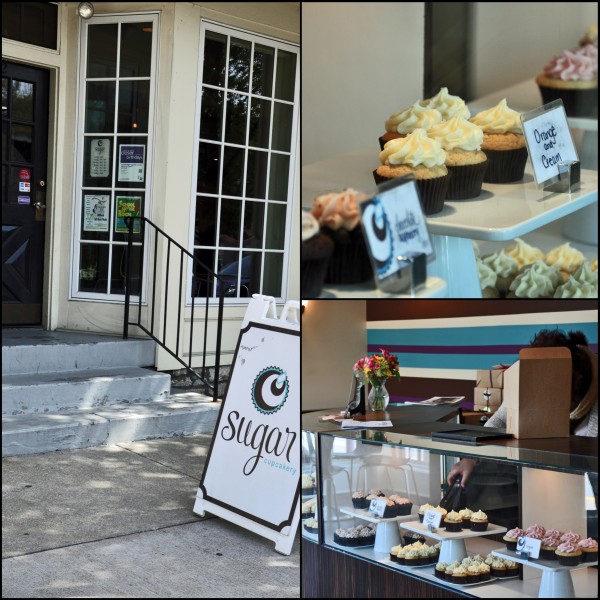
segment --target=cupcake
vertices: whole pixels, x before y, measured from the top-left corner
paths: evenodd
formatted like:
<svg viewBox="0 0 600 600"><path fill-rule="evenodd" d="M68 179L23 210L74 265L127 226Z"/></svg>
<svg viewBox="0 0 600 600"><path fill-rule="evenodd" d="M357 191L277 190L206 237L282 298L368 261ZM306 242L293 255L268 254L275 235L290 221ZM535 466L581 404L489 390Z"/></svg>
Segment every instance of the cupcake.
<svg viewBox="0 0 600 600"><path fill-rule="evenodd" d="M337 529L334 533L334 542L340 545L354 547L368 546L374 544L376 531L374 527L370 525L359 525L359 526L344 530L345 529Z"/></svg>
<svg viewBox="0 0 600 600"><path fill-rule="evenodd" d="M314 517L317 503L316 497L312 499L302 503L301 509L301 513L302 519L306 519Z"/></svg>
<svg viewBox="0 0 600 600"><path fill-rule="evenodd" d="M494 577L501 578L506 577L507 568L503 559L501 558L497 558L492 561L490 566L491 572L491 576Z"/></svg>
<svg viewBox="0 0 600 600"><path fill-rule="evenodd" d="M559 270L555 267L549 266L541 260L537 261L524 267L514 279L509 288L508 298L553 298L556 290L562 281L562 277Z"/></svg>
<svg viewBox="0 0 600 600"><path fill-rule="evenodd" d="M463 529L471 529L471 517L473 513L472 509L467 508L465 508L458 511L460 516L461 516L463 523Z"/></svg>
<svg viewBox="0 0 600 600"><path fill-rule="evenodd" d="M406 547L401 546L401 547L397 549L396 556L396 562L399 564L404 565L405 563L405 557L406 551L407 553Z"/></svg>
<svg viewBox="0 0 600 600"><path fill-rule="evenodd" d="M583 552L576 542L567 541L560 544L556 549L555 553L560 565L565 566L577 566L583 559Z"/></svg>
<svg viewBox="0 0 600 600"><path fill-rule="evenodd" d="M585 255L578 250L570 246L569 242L554 248L546 254L545 261L548 265L553 266L559 269L563 277L563 282L567 281L570 275L574 274L578 268L582 266L585 261Z"/></svg>
<svg viewBox="0 0 600 600"><path fill-rule="evenodd" d="M512 551L516 551L517 542L519 537L524 537L526 532L522 529L517 527L507 531L503 538L507 549Z"/></svg>
<svg viewBox="0 0 600 600"><path fill-rule="evenodd" d="M366 509L369 507L369 503L367 500L365 492L361 491L357 491L352 494L352 503L354 508L359 509Z"/></svg>
<svg viewBox="0 0 600 600"><path fill-rule="evenodd" d="M544 104L561 99L568 117L597 117L598 96L597 92L598 60L598 48L591 43L580 47L565 51L561 54L554 57L545 67L543 73L537 76L536 81Z"/></svg>
<svg viewBox="0 0 600 600"><path fill-rule="evenodd" d="M491 567L488 565L484 563L480 563L478 566L479 571L480 575L480 580L481 582L488 581L491 579Z"/></svg>
<svg viewBox="0 0 600 600"><path fill-rule="evenodd" d="M445 164L446 154L438 140L434 140L428 137L425 129L416 129L404 138L388 141L379 156L381 164L374 172L375 183L379 184L399 177L410 176L415 177L420 200L424 214L429 215L440 212L443 208L450 178Z"/></svg>
<svg viewBox="0 0 600 600"><path fill-rule="evenodd" d="M391 115L385 124L386 133L379 138L380 151L382 150L387 142L393 139L404 137L418 128L428 130L429 128L442 122L442 114L436 109L423 106L417 102L410 107Z"/></svg>
<svg viewBox="0 0 600 600"><path fill-rule="evenodd" d="M519 565L514 561L508 559L504 559L504 563L506 567L506 572L505 576L508 577L515 577L519 575Z"/></svg>
<svg viewBox="0 0 600 600"><path fill-rule="evenodd" d="M547 533L541 541L540 552L539 554L540 558L547 560L556 560L556 556L555 554L557 547L561 544L559 535Z"/></svg>
<svg viewBox="0 0 600 600"><path fill-rule="evenodd" d="M457 115L465 119L469 119L470 115L470 112L464 100L458 96L449 94L448 87L442 87L438 93L432 97L424 100L420 104L428 108L433 108L440 112L442 116L442 120L448 120Z"/></svg>
<svg viewBox="0 0 600 600"><path fill-rule="evenodd" d="M541 540L546 535L546 531L545 527L539 524L534 524L526 529L525 532L526 537L529 537L537 540Z"/></svg>
<svg viewBox="0 0 600 600"><path fill-rule="evenodd" d="M373 488L369 490L368 495L369 496L383 497L386 495L385 494L381 489L377 488Z"/></svg>
<svg viewBox="0 0 600 600"><path fill-rule="evenodd" d="M304 529L308 532L313 534L318 533L318 522L316 518L309 518L304 521Z"/></svg>
<svg viewBox="0 0 600 600"><path fill-rule="evenodd" d="M411 512L413 504L409 499L400 496L396 494L389 496L390 500L394 503L396 516L402 516L409 515Z"/></svg>
<svg viewBox="0 0 600 600"><path fill-rule="evenodd" d="M361 215L359 203L367 198L367 196L350 188L340 193L332 193L320 196L314 199L311 212L320 224L321 231L330 237L334 244L333 252L330 257L324 283L343 284L363 283L372 279L373 275L371 263L360 223Z"/></svg>
<svg viewBox="0 0 600 600"><path fill-rule="evenodd" d="M481 575L479 570L479 566L476 564L472 564L466 567L467 573L467 583L471 584L480 582L481 578Z"/></svg>
<svg viewBox="0 0 600 600"><path fill-rule="evenodd" d="M509 108L504 98L496 106L478 113L469 120L481 128L484 134L481 150L486 154L488 162L483 181L489 183L506 183L522 181L528 154L520 120L520 114Z"/></svg>
<svg viewBox="0 0 600 600"><path fill-rule="evenodd" d="M500 251L482 258L482 262L496 274L496 288L501 298L508 294L511 283L520 271L520 266L518 261L514 258L506 254L504 250Z"/></svg>
<svg viewBox="0 0 600 600"><path fill-rule="evenodd" d="M410 549L405 552L404 559L404 566L411 567L420 566L421 562L421 558L418 549Z"/></svg>
<svg viewBox="0 0 600 600"><path fill-rule="evenodd" d="M480 510L473 513L471 517L471 529L474 531L483 531L487 530L488 526L488 519L487 514Z"/></svg>
<svg viewBox="0 0 600 600"><path fill-rule="evenodd" d="M334 249L334 243L330 237L320 231L319 223L311 213L303 211L302 220L301 272L301 298L317 298L322 290L330 257Z"/></svg>
<svg viewBox="0 0 600 600"><path fill-rule="evenodd" d="M424 518L424 515L427 510L431 510L435 509L435 507L428 503L424 503L426 504L421 505L418 512L418 517L420 522L422 523Z"/></svg>
<svg viewBox="0 0 600 600"><path fill-rule="evenodd" d="M580 282L573 277L569 277L569 280L565 283L557 287L554 293L554 298L598 298L598 289L597 285L593 285L585 282Z"/></svg>
<svg viewBox="0 0 600 600"><path fill-rule="evenodd" d="M455 511L449 511L443 519L443 523L447 532L458 532L462 531L462 519L459 513Z"/></svg>
<svg viewBox="0 0 600 600"><path fill-rule="evenodd" d="M431 138L439 140L446 155L445 164L450 174L450 179L446 199L468 199L480 196L485 171L487 166L487 158L481 147L483 140L483 132L481 128L457 114L450 119L432 127L427 130L427 135Z"/></svg>
<svg viewBox="0 0 600 600"><path fill-rule="evenodd" d="M581 536L577 533L570 530L571 531L565 532L560 536L560 539L561 543L567 542L571 542L576 544L581 540Z"/></svg>
<svg viewBox="0 0 600 600"><path fill-rule="evenodd" d="M447 562L438 562L435 566L434 571L434 575L438 578L444 580L445 578L445 571L447 566Z"/></svg>
<svg viewBox="0 0 600 600"><path fill-rule="evenodd" d="M459 566L453 570L451 582L455 584L462 585L467 584L467 569L463 566Z"/></svg>
<svg viewBox="0 0 600 600"><path fill-rule="evenodd" d="M403 541L405 545L410 545L416 543L416 542L425 543L425 537L419 535L415 533L407 533L403 535Z"/></svg>
<svg viewBox="0 0 600 600"><path fill-rule="evenodd" d="M476 257L476 263L479 280L483 298L500 298L500 293L497 287L497 281L498 277L494 270L491 267L484 263L482 259Z"/></svg>
<svg viewBox="0 0 600 600"><path fill-rule="evenodd" d="M312 475L308 474L302 474L301 481L301 488L303 494L313 494L316 492L315 483Z"/></svg>
<svg viewBox="0 0 600 600"><path fill-rule="evenodd" d="M442 522L446 516L448 512L447 510L439 505L435 507L434 510L441 513L442 515Z"/></svg>
<svg viewBox="0 0 600 600"><path fill-rule="evenodd" d="M516 260L520 268L533 263L537 260L545 261L545 255L540 249L527 243L520 238L515 238L514 243L506 247L503 251L505 255Z"/></svg>
<svg viewBox="0 0 600 600"><path fill-rule="evenodd" d="M397 507L394 501L389 498L385 498L385 506L382 518L393 518L397 516Z"/></svg>
<svg viewBox="0 0 600 600"><path fill-rule="evenodd" d="M596 562L598 559L598 542L590 537L580 540L577 544L582 552L582 558L583 562Z"/></svg>
<svg viewBox="0 0 600 600"><path fill-rule="evenodd" d="M403 546L399 545L396 545L390 549L390 560L393 562L398 562L398 550Z"/></svg>

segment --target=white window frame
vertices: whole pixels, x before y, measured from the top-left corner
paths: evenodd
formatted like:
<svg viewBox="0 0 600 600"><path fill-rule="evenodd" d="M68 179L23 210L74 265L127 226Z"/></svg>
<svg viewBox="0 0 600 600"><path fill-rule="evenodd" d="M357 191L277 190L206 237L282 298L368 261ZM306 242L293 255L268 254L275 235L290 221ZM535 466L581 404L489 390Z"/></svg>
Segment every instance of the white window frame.
<svg viewBox="0 0 600 600"><path fill-rule="evenodd" d="M157 87L158 49L160 13L153 12L101 15L82 22L78 62L78 91L76 141L76 153L77 161L75 174L72 223L70 291L69 299L124 304L125 294L100 293L79 291L80 253L81 242L94 244L94 240L81 240L81 226L82 196L86 188L83 184L85 137L99 136L97 133L85 134L84 130L86 109L85 100L88 25L137 22L142 21L152 22L153 29L149 95L148 133L139 136L147 140L146 165L146 174L143 188L144 198L144 212L142 216L149 217L152 213L152 180L155 148L154 139L156 116L155 112ZM146 238L143 261L143 279L140 285L142 296L142 304L147 304L147 270L150 240ZM112 210L109 226L110 240L96 243L113 246L120 246L124 243L113 241L114 227L114 213ZM122 134L117 131L118 115L118 104L115 104L115 124L111 137L116 141L119 136L135 137L135 134ZM105 189L113 199L111 204L115 207L115 197L119 189L113 170L113 186ZM146 80L148 77L120 77L118 71L115 77L104 78L109 81L115 80ZM117 66L120 60L120 44L117 40ZM112 153L114 162L118 144L113 143ZM131 295L131 301L139 302L139 296ZM123 192L131 192L132 188L123 188ZM94 78L94 81L102 81L102 78ZM112 267L109 259L109 274ZM118 98L118 85L116 92Z"/></svg>
<svg viewBox="0 0 600 600"><path fill-rule="evenodd" d="M300 81L300 46L296 44L246 30L201 18L200 31L200 45L197 78L196 103L196 111L194 129L194 151L189 223L190 227L188 249L194 255L194 235L197 189L198 164L200 136L200 126L202 103L203 69L205 34L207 30L251 42L253 46L258 43L297 54L293 101L276 100L293 106L290 146L290 167L286 202L279 202L286 205L286 229L284 238L281 287L283 295L275 297L276 302L286 302L289 289L289 277L293 234L292 229L293 219L295 183L299 149L298 141L299 131ZM186 306L192 306L192 276L193 260L188 263L187 277ZM225 305L247 305L251 298L239 297L232 298L224 297ZM220 218L221 200L224 196L220 192L216 194L201 193L204 196L216 197L218 205L218 217ZM260 248L261 262L261 287L264 274L264 266L265 250ZM270 156L272 152L279 153L268 148L269 155L266 175L268 184L271 164ZM271 139L274 111L272 108L270 116L269 139ZM225 94L223 113L223 136L226 113L227 98ZM266 222L269 199L265 198L264 224ZM273 85L275 89L277 65L274 61ZM209 304L218 303L218 297L210 295ZM238 272L238 285L241 278L241 260ZM242 215L247 197L243 195ZM253 94L235 91L250 98ZM243 168L246 170L248 158L247 152ZM227 248L217 246L216 252ZM220 174L222 174L223 160L220 164ZM218 144L223 147L226 143L222 140ZM214 144L218 143L213 140L206 140ZM263 226L263 235L267 229ZM196 305L200 298L194 300ZM258 200L251 197L252 202ZM250 81L253 79L251 70Z"/></svg>

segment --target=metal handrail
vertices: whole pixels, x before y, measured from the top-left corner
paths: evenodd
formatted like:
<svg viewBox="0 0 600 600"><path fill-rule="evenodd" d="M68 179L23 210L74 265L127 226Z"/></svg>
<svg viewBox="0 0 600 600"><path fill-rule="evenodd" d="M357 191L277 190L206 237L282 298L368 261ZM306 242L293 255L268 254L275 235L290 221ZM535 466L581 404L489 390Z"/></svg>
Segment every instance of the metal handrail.
<svg viewBox="0 0 600 600"><path fill-rule="evenodd" d="M228 286L226 279L216 273L146 217L124 217L128 231L127 236L125 280L125 298L123 332L123 338L127 340L130 324L138 327L185 367L190 374L204 383L212 392L213 401L218 401L218 388L223 318L224 299ZM206 292L205 303L203 348L202 353L202 368L200 372L192 366L192 347L194 327L195 293L199 282L206 282L206 290L212 290L214 284L218 283L217 331L215 345L215 376L212 385L206 378L206 367L207 338L209 302L210 294ZM206 273L202 276L196 275L192 269L191 317L190 324L188 357L187 362L179 353L182 318L181 311L182 306L184 255L190 259ZM169 310L169 298L168 293L170 278L170 264L172 247L175 252L179 251L179 269L177 322L175 351L167 345L167 333ZM149 329L141 324L142 304L142 284L143 280L145 247L148 227L156 232L152 265L152 286L150 305ZM155 317L159 236L166 240L166 268L164 274L164 296L162 340L155 331ZM140 221L140 246L138 304L138 321L130 321L130 312L132 289L132 254L135 221Z"/></svg>

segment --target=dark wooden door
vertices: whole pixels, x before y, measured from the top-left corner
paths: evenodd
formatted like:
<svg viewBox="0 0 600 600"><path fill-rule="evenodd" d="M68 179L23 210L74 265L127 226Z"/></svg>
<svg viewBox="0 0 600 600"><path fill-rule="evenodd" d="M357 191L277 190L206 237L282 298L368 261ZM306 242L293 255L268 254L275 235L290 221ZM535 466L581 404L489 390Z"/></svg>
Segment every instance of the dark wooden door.
<svg viewBox="0 0 600 600"><path fill-rule="evenodd" d="M44 262L44 239L46 208L47 141L48 135L48 99L49 71L3 61L2 66L2 256L2 325L32 325L41 324Z"/></svg>

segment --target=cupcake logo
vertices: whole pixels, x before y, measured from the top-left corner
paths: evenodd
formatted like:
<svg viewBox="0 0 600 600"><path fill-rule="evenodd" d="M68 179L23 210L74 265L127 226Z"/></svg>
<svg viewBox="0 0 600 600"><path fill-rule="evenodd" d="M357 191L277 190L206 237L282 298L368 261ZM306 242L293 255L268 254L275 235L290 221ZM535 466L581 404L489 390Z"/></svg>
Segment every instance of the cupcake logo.
<svg viewBox="0 0 600 600"><path fill-rule="evenodd" d="M368 238L372 256L379 274L385 274L389 269L392 263L393 253L393 241L392 230L381 201L376 196L364 211L363 222L366 234Z"/></svg>
<svg viewBox="0 0 600 600"><path fill-rule="evenodd" d="M262 370L256 377L252 385L251 395L253 404L258 411L263 414L272 414L280 410L287 399L289 392L289 381L286 372L279 368L274 366L270 366Z"/></svg>

